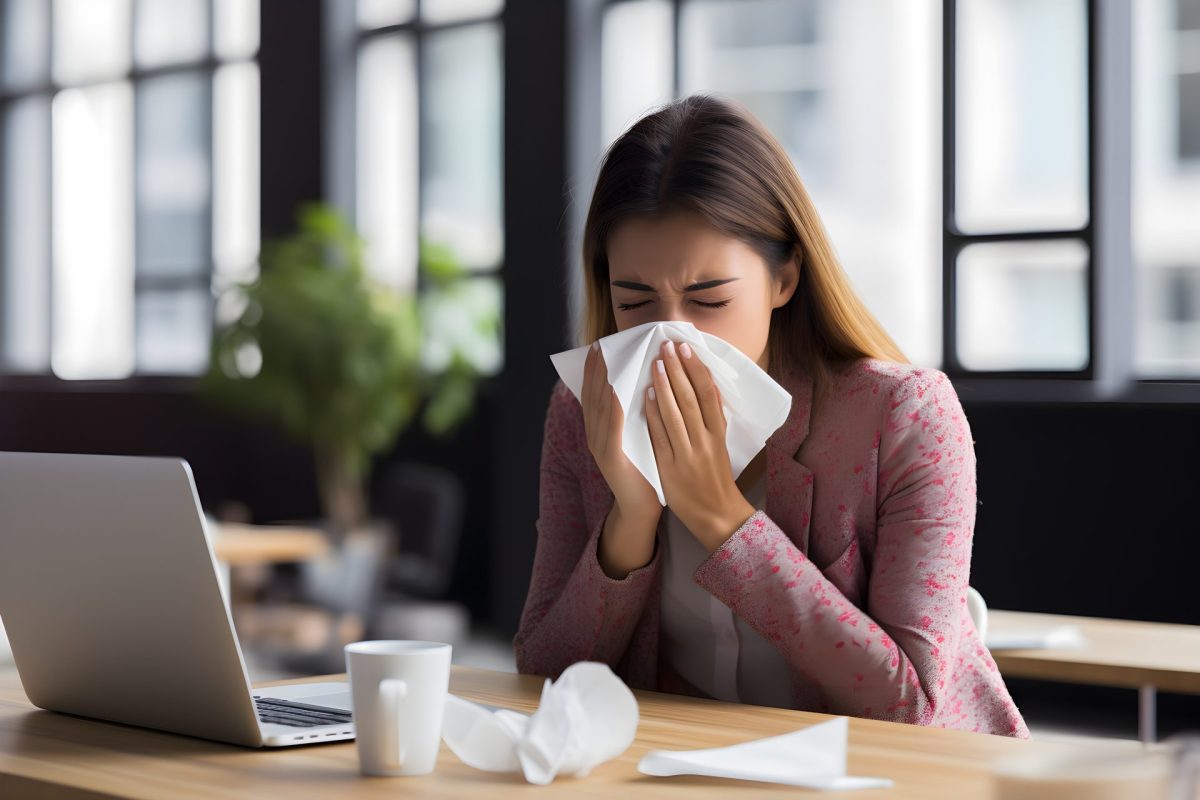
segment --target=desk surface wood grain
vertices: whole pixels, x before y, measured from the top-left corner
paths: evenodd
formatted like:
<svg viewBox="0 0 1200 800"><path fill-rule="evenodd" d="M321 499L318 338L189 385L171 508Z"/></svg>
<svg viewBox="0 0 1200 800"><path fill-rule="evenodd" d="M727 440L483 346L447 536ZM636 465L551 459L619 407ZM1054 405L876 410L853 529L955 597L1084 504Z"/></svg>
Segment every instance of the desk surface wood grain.
<svg viewBox="0 0 1200 800"><path fill-rule="evenodd" d="M1106 619L996 610L989 610L989 632L1006 633L1042 632L1065 625L1076 626L1085 640L1081 648L1005 650L993 650L992 654L1003 676L1132 688L1150 684L1163 691L1200 695L1200 626Z"/></svg>
<svg viewBox="0 0 1200 800"><path fill-rule="evenodd" d="M466 766L443 744L436 771L424 777L360 778L353 742L271 750L247 749L36 710L26 699L15 673L0 676L0 797L245 798L425 798L594 797L717 798L736 790L753 791L755 798L792 797L805 790L769 784L696 777L657 778L638 774L636 764L648 750L714 747L789 732L830 718L820 714L740 705L638 690L641 716L637 740L622 757L597 767L587 778L559 778L550 788L528 785L517 775L485 773ZM895 789L840 793L838 798L987 798L995 760L1022 755L1072 755L1081 751L1078 746L926 728L851 718L849 767L852 774L890 777ZM454 666L450 691L469 699L528 712L537 706L542 678ZM1104 744L1122 753L1136 752L1135 742Z"/></svg>

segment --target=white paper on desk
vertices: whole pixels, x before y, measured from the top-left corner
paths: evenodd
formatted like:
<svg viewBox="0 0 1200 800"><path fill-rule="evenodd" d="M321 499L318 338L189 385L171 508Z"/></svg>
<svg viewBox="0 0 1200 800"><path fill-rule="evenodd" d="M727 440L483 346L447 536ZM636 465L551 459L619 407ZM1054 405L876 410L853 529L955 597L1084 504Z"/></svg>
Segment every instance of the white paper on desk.
<svg viewBox="0 0 1200 800"><path fill-rule="evenodd" d="M892 787L894 782L888 778L846 776L848 725L847 717L842 717L787 734L755 740L721 748L680 751L655 750L646 754L638 764L638 770L644 774L656 776L695 775L777 783L822 790L854 790Z"/></svg>
<svg viewBox="0 0 1200 800"><path fill-rule="evenodd" d="M654 361L661 357L661 344L668 339L677 343L687 342L701 362L709 368L718 387L727 424L726 442L734 478L738 477L764 445L771 434L787 420L791 406L791 396L750 358L720 338L700 331L690 322L667 321L646 323L598 340L607 366L609 382L614 389L625 414L621 448L654 488L662 505L666 504L649 435L645 413L646 390L651 386ZM581 398L588 345L552 355L551 359L562 380L577 398Z"/></svg>
<svg viewBox="0 0 1200 800"><path fill-rule="evenodd" d="M1043 630L1009 631L989 631L985 643L989 650L1028 649L1082 649L1087 643L1078 627L1071 625L1065 625Z"/></svg>
<svg viewBox="0 0 1200 800"><path fill-rule="evenodd" d="M481 770L501 772L521 771L530 783L548 785L559 773L582 777L598 765L621 755L634 742L640 713L633 692L604 663L578 662L565 669L556 681L545 680L539 707L532 716L505 709L492 709L448 694L441 737L462 762Z"/></svg>

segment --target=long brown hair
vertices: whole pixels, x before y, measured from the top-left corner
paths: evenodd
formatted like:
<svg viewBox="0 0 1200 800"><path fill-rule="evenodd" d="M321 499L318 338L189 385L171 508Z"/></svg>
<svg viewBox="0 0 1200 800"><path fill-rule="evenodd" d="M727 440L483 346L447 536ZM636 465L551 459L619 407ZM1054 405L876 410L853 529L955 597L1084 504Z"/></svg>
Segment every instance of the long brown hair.
<svg viewBox="0 0 1200 800"><path fill-rule="evenodd" d="M618 331L611 302L607 239L618 224L629 217L663 215L677 211L696 212L717 231L746 243L761 255L774 276L795 253L799 262L799 284L790 302L772 312L769 336L770 372L777 376L797 364L822 385L832 369L863 356L906 363L903 353L857 296L835 255L831 242L790 159L773 135L744 107L723 98L703 94L686 97L643 117L611 145L604 158L588 213L581 247L586 297L582 336L586 343Z"/></svg>

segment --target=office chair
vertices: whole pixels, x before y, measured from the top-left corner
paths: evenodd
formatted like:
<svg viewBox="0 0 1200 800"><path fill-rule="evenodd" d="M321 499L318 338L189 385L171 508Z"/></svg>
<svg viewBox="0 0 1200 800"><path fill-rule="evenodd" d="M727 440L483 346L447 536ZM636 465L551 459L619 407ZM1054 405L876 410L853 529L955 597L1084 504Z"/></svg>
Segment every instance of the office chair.
<svg viewBox="0 0 1200 800"><path fill-rule="evenodd" d="M988 612L986 603L980 592L972 587L968 587L967 596L968 611L977 630L981 642L986 643L986 639L988 624Z"/></svg>

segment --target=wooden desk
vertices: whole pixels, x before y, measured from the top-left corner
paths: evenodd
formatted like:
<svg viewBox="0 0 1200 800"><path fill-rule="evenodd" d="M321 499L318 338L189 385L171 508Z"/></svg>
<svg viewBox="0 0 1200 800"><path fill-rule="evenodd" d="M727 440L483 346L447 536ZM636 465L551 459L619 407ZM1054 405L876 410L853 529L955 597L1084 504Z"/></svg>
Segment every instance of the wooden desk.
<svg viewBox="0 0 1200 800"><path fill-rule="evenodd" d="M1065 625L1077 626L1086 641L1082 648L1064 649L995 650L991 653L1004 676L1132 688L1139 690L1139 733L1143 741L1149 742L1155 739L1155 703L1157 690L1200 695L1200 626L1117 620L995 610L988 610L988 631L1008 633L1046 630Z"/></svg>
<svg viewBox="0 0 1200 800"><path fill-rule="evenodd" d="M231 566L296 562L309 560L327 554L330 549L329 539L317 529L221 523L213 539L214 553L219 560Z"/></svg>
<svg viewBox="0 0 1200 800"><path fill-rule="evenodd" d="M529 785L517 774L484 773L463 765L444 745L434 774L407 778L361 778L353 743L257 751L39 711L28 704L14 674L0 679L0 797L263 798L424 798L597 797L723 798L736 791L753 792L755 798L809 796L805 790L784 786L695 777L656 778L639 774L635 765L648 750L713 747L789 732L829 718L820 714L754 707L640 691L641 718L637 740L623 756L600 766L584 779L560 778L549 788ZM893 778L895 789L840 793L836 797L927 800L987 797L991 781L989 767L996 759L1023 754L1079 754L1076 746L850 719L850 773ZM536 708L542 683L540 678L455 666L450 691L469 699L528 712ZM1121 742L1103 745L1123 754L1140 750L1138 743Z"/></svg>

